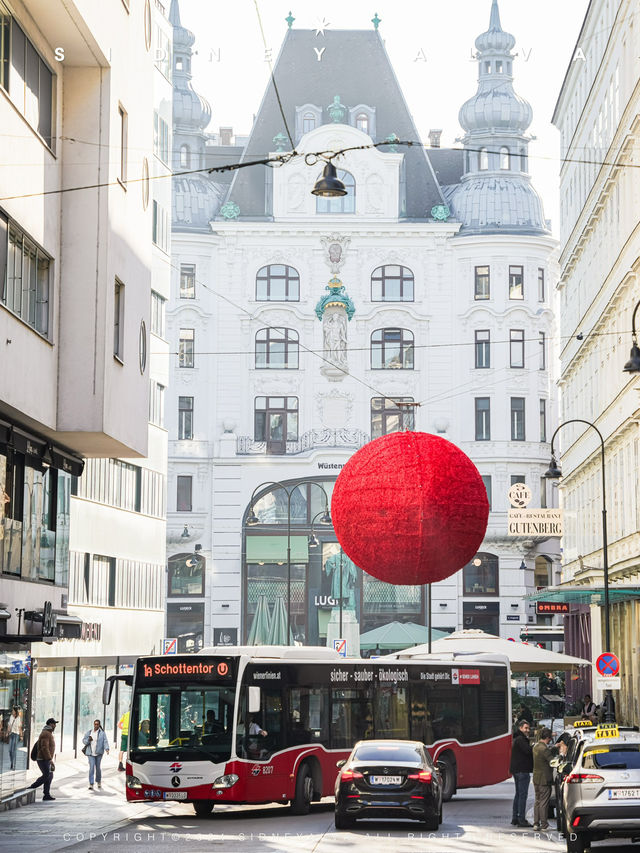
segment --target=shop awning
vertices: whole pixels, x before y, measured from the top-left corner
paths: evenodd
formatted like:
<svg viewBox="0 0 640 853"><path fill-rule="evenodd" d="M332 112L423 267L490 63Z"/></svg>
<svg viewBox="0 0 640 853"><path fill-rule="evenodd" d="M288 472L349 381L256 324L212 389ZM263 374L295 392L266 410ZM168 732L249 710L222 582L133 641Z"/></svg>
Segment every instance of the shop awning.
<svg viewBox="0 0 640 853"><path fill-rule="evenodd" d="M30 465L41 470L43 463L76 476L81 476L84 466L84 460L69 451L53 445L43 438L29 432L13 424L0 420L0 445L7 447L25 455Z"/></svg>
<svg viewBox="0 0 640 853"><path fill-rule="evenodd" d="M246 560L250 563L270 563L287 562L287 536L276 535L272 536L246 536ZM309 559L308 546L308 537L304 536L291 536L290 542L291 548L291 563L308 563Z"/></svg>
<svg viewBox="0 0 640 853"><path fill-rule="evenodd" d="M402 623L397 620L387 624L371 630L360 635L360 646L361 650L390 649L402 650L411 646L428 643L429 635L428 627L412 623ZM432 642L447 636L447 632L433 628L431 634Z"/></svg>
<svg viewBox="0 0 640 853"><path fill-rule="evenodd" d="M566 602L580 604L589 604L604 605L604 586L595 587L581 586L561 586L549 587L539 592L526 596L529 601ZM612 584L609 587L609 597L610 603L640 598L640 586Z"/></svg>

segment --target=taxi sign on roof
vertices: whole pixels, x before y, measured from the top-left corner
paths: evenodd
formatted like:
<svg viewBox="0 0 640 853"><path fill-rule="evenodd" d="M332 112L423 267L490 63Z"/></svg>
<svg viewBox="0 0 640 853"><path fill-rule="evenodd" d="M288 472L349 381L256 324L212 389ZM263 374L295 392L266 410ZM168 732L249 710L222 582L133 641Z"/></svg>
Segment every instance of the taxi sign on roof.
<svg viewBox="0 0 640 853"><path fill-rule="evenodd" d="M575 728L588 727L594 727L594 723L590 720L576 720L573 724L574 729Z"/></svg>
<svg viewBox="0 0 640 853"><path fill-rule="evenodd" d="M597 728L595 734L595 739L614 738L619 737L619 730L616 724L603 724Z"/></svg>

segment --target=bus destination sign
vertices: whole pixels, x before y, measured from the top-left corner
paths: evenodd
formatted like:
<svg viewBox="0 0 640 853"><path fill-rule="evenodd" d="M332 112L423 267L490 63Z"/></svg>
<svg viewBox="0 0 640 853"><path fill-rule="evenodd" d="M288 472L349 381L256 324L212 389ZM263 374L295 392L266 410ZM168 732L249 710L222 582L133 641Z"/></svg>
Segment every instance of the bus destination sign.
<svg viewBox="0 0 640 853"><path fill-rule="evenodd" d="M202 679L206 681L234 681L236 676L235 663L234 658L215 658L205 657L201 658L192 655L183 658L175 657L158 659L154 658L142 659L138 661L137 672L137 683L160 681L184 682Z"/></svg>

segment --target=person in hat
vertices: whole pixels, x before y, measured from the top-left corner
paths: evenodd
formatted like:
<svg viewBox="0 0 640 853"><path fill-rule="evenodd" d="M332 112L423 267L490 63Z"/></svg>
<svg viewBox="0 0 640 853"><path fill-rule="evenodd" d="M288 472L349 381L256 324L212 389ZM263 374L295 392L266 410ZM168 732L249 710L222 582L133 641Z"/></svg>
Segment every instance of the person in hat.
<svg viewBox="0 0 640 853"><path fill-rule="evenodd" d="M43 801L53 801L55 798L50 795L50 788L54 770L53 760L55 755L55 741L53 735L58 721L53 718L48 718L38 738L36 760L41 773L40 777L31 784L30 788L36 789L43 784Z"/></svg>

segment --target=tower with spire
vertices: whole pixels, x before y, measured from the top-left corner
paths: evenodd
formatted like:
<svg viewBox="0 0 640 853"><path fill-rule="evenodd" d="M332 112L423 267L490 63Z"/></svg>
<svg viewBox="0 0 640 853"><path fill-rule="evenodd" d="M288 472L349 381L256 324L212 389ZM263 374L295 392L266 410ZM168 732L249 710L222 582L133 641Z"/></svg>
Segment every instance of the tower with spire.
<svg viewBox="0 0 640 853"><path fill-rule="evenodd" d="M541 200L531 183L528 171L528 148L531 138L526 132L533 118L531 105L515 92L513 86L514 36L502 30L498 0L492 0L489 29L477 37L478 88L476 94L463 104L459 113L459 121L464 130L464 168L460 183L446 188L445 193L456 219L463 223L461 234L513 233L518 234L548 234Z"/></svg>

